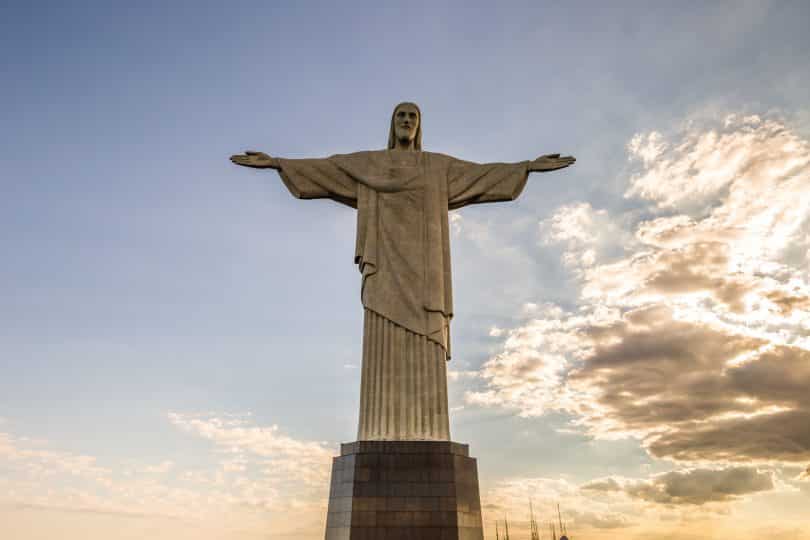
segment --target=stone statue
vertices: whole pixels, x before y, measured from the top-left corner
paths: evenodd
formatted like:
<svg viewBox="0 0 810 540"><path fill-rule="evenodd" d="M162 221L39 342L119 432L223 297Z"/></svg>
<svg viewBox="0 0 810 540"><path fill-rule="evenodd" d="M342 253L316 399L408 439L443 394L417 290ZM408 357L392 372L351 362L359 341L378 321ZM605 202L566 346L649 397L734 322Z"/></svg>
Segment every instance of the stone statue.
<svg viewBox="0 0 810 540"><path fill-rule="evenodd" d="M328 198L357 209L355 261L362 275L361 299L365 310L358 440L450 440L447 398L446 362L450 357L449 323L453 315L451 281L448 211L473 204L514 200L522 191L530 172L547 172L573 165L575 158L553 154L517 163L472 163L441 154L421 151L422 116L417 104L403 103L396 106L391 119L388 148L317 159L284 159L253 151L230 157L232 162L246 167L276 169L292 195L302 199Z"/></svg>

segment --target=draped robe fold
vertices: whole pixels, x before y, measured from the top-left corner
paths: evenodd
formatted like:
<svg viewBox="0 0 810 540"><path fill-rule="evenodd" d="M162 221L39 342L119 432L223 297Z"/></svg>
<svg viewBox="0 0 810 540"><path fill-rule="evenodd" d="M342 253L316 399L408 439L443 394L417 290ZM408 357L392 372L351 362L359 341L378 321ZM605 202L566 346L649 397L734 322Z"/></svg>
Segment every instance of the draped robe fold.
<svg viewBox="0 0 810 540"><path fill-rule="evenodd" d="M427 371L414 364L410 371L404 357L415 355L450 359L449 324L453 314L448 211L471 204L513 200L521 193L528 176L528 162L479 164L460 160L438 153L382 150L361 152L318 159L278 159L280 176L293 196L303 199L328 198L357 209L357 223L355 261L362 275L361 299L366 311L361 389L360 440L449 439L447 416L446 370L429 364ZM404 344L411 338L426 341L425 347L415 346L413 354ZM378 335L385 328L390 337ZM394 325L389 328L375 317ZM440 349L441 355L432 352L431 347Z"/></svg>

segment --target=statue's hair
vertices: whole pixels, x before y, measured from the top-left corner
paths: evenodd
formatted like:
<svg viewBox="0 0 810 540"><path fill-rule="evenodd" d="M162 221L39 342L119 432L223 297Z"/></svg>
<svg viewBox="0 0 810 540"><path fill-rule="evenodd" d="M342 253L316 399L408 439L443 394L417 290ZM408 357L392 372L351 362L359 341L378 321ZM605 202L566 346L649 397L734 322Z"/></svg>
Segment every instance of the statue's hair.
<svg viewBox="0 0 810 540"><path fill-rule="evenodd" d="M406 105L412 106L417 110L419 121L414 142L414 146L415 150L420 151L422 150L421 142L422 136L422 118L421 111L416 103L408 102L404 102L397 104L392 113L390 125L388 144L388 149L395 149L397 141L394 122L397 111L401 106Z"/></svg>

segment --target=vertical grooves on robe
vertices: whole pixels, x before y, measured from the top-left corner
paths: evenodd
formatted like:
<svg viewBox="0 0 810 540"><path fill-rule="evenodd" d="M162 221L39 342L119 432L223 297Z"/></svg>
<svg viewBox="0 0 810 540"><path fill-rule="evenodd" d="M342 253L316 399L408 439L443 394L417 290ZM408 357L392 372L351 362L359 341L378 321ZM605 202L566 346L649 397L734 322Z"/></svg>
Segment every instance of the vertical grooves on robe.
<svg viewBox="0 0 810 540"><path fill-rule="evenodd" d="M399 357L394 360L393 365L394 374L393 385L395 406L394 411L394 435L395 439L401 439L403 435L402 430L402 416L404 404L404 381L402 375L404 355L403 354L403 340L400 338L404 337L401 332L396 332L392 327L392 332L395 354Z"/></svg>
<svg viewBox="0 0 810 540"><path fill-rule="evenodd" d="M382 346L381 339L376 340L369 340L371 345L368 349L373 352L372 362L375 367L375 382L373 387L374 399L372 405L373 409L372 413L373 417L373 422L369 429L372 430L378 430L381 423L382 398L381 398L382 376L382 368L381 364L382 352ZM371 326L373 330L371 335L381 336L383 321L378 318L372 318L373 323Z"/></svg>
<svg viewBox="0 0 810 540"><path fill-rule="evenodd" d="M408 375L408 396L416 396L415 352L414 348L416 343L416 339L408 339L408 355L407 359ZM407 427L406 438L410 439L414 437L416 433L416 425L415 427L417 399L411 399L409 405L409 411L407 419L408 422Z"/></svg>
<svg viewBox="0 0 810 540"><path fill-rule="evenodd" d="M365 310L364 335L360 401L359 440L449 440L449 423L447 403L446 366L446 353L442 347L423 336L406 330L372 311Z"/></svg>
<svg viewBox="0 0 810 540"><path fill-rule="evenodd" d="M414 393L415 412L414 423L415 423L414 436L420 433L423 433L423 398L416 390ZM415 376L414 387L418 388L418 383L423 375L422 360L423 357L419 341L414 344L414 358Z"/></svg>
<svg viewBox="0 0 810 540"><path fill-rule="evenodd" d="M368 428L368 414L370 410L368 403L370 396L370 387L369 389L370 379L369 375L370 367L370 363L362 362L361 385L360 407L359 424L359 432L365 432ZM369 356L367 351L369 344L368 340L363 340L363 359ZM369 332L369 326L370 322L368 318L364 318L364 336Z"/></svg>
<svg viewBox="0 0 810 540"><path fill-rule="evenodd" d="M432 350L426 345L424 349L426 370L427 376L423 383L425 383L424 394L426 398L427 414L424 416L427 424L426 431L432 435L436 432L435 419L434 420L435 410L435 368L433 360Z"/></svg>
<svg viewBox="0 0 810 540"><path fill-rule="evenodd" d="M440 356L437 363L440 374L439 379L444 382L439 384L440 394L440 413L439 417L441 424L441 433L449 434L449 412L448 407L447 382L447 371L446 373L447 364L445 356ZM443 353L443 351L438 352Z"/></svg>
<svg viewBox="0 0 810 540"><path fill-rule="evenodd" d="M373 423L374 375L374 366L372 362L367 362L362 365L366 378L366 385L361 384L361 392L365 389L367 396L361 396L361 405L364 409L361 413L359 431L363 432L367 431ZM372 354L368 351L372 344L368 340L364 340L363 345L363 358L371 358ZM364 332L371 332L372 321L364 317Z"/></svg>
<svg viewBox="0 0 810 540"><path fill-rule="evenodd" d="M385 425L383 431L383 436L387 439L393 439L393 426L394 396L393 387L394 379L391 366L395 350L391 341L391 329L392 323L385 319L384 324L383 338L385 345L384 350L385 352L382 358L383 366L383 374L385 382L384 391L383 395L385 399L385 407L382 412L385 421Z"/></svg>
<svg viewBox="0 0 810 540"><path fill-rule="evenodd" d="M438 419L438 402L439 402L437 389L438 383L437 379L438 375L438 367L434 361L435 357L432 350L428 349L429 367L429 380L426 381L429 389L430 401L430 429L432 434L439 432Z"/></svg>
<svg viewBox="0 0 810 540"><path fill-rule="evenodd" d="M427 355L429 362L429 379L426 383L429 389L431 414L430 417L431 422L430 429L432 434L436 434L439 432L438 411L438 394L437 389L438 383L437 379L438 375L438 367L435 361L436 356L435 351L429 347L427 349Z"/></svg>
<svg viewBox="0 0 810 540"><path fill-rule="evenodd" d="M421 425L421 433L430 433L430 420L429 422L430 407L429 396L425 388L421 388L417 398L421 403L421 414L419 418ZM422 341L419 342L419 361L421 368L421 372L420 383L429 379L429 363L426 352L425 343Z"/></svg>

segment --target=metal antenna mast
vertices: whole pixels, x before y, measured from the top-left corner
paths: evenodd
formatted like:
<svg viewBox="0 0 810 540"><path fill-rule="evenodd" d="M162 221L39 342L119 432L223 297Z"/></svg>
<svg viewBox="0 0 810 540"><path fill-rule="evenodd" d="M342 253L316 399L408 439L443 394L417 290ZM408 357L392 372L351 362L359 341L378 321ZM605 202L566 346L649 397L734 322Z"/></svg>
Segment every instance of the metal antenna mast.
<svg viewBox="0 0 810 540"><path fill-rule="evenodd" d="M534 518L533 511L533 506L530 498L530 536L531 540L540 540L538 528L537 524Z"/></svg>

